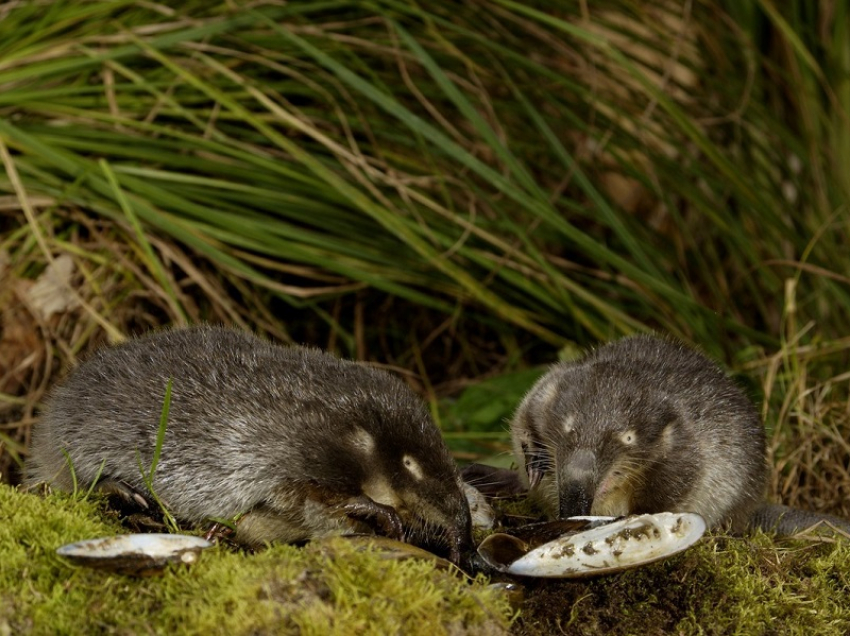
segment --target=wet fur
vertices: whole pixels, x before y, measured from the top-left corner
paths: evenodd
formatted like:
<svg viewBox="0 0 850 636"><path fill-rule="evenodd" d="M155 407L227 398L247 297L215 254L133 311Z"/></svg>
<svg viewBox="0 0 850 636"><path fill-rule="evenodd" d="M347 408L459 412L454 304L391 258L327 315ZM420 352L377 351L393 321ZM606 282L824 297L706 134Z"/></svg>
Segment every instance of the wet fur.
<svg viewBox="0 0 850 636"><path fill-rule="evenodd" d="M743 530L764 496L767 474L764 431L755 408L718 366L700 354L677 342L644 335L623 339L600 348L578 361L557 364L532 388L517 410L511 426L514 449L523 477L539 472L542 476L532 491L552 517L586 513L613 515L667 511L700 513L710 526Z"/></svg>
<svg viewBox="0 0 850 636"><path fill-rule="evenodd" d="M178 519L194 523L248 513L238 527L237 539L254 546L273 540L292 542L348 531L361 525L338 513L338 506L364 495L364 484L378 484L377 491L398 511L407 534L418 539L432 531L457 546L469 541L469 510L459 484L457 468L422 402L401 381L385 372L310 348L277 346L242 331L204 326L153 333L114 347L100 349L54 390L40 421L34 428L30 459L27 464L27 484L46 482L61 490L70 490L73 482L63 450L67 451L81 488L88 488L104 461L102 479L120 480L138 492L146 493L136 454L147 471L151 465L167 381L172 378L172 397L161 457L153 481L154 491ZM403 466L404 458L413 458L423 473L419 479Z"/></svg>

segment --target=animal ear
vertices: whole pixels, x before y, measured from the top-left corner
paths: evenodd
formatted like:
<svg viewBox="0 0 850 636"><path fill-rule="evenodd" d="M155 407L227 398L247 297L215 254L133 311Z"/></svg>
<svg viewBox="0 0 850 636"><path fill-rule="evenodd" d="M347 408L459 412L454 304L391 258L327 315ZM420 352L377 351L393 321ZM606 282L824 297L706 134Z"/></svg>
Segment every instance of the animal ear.
<svg viewBox="0 0 850 636"><path fill-rule="evenodd" d="M656 430L660 430L662 438L665 442L670 440L681 430L680 426L688 417L679 411L673 404L665 403L663 408L657 417L658 427Z"/></svg>
<svg viewBox="0 0 850 636"><path fill-rule="evenodd" d="M349 437L350 442L352 447L359 450L367 456L371 456L374 452L376 442L373 436L363 428L356 426L353 430Z"/></svg>
<svg viewBox="0 0 850 636"><path fill-rule="evenodd" d="M674 439L677 433L679 427L677 418L667 422L661 433L661 447L666 451L674 447Z"/></svg>

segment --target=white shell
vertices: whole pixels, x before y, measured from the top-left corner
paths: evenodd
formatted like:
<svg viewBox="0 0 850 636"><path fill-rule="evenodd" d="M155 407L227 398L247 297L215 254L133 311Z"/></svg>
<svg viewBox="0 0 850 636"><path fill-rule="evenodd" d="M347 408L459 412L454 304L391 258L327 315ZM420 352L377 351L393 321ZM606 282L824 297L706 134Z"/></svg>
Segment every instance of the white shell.
<svg viewBox="0 0 850 636"><path fill-rule="evenodd" d="M551 541L532 550L509 565L506 572L514 575L540 577L572 578L620 571L653 562L684 551L702 537L706 529L705 521L696 513L664 513L634 516Z"/></svg>
<svg viewBox="0 0 850 636"><path fill-rule="evenodd" d="M477 528L490 529L494 526L495 520L495 513L483 494L475 487L463 482L462 487L469 506L472 520L472 527Z"/></svg>
<svg viewBox="0 0 850 636"><path fill-rule="evenodd" d="M196 562L202 550L213 545L208 541L196 536L160 533L119 535L82 541L60 547L55 552L79 564L125 574L142 575L155 573L161 570L170 562L189 564Z"/></svg>

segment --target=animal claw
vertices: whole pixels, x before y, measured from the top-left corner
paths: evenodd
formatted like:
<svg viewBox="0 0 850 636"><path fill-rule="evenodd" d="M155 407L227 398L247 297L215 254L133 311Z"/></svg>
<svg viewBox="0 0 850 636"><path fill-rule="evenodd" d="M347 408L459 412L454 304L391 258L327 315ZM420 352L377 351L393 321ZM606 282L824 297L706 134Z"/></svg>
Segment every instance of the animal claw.
<svg viewBox="0 0 850 636"><path fill-rule="evenodd" d="M233 529L225 525L218 522L214 522L206 533L205 533L203 538L208 541L217 542L222 539L229 537L235 533Z"/></svg>
<svg viewBox="0 0 850 636"><path fill-rule="evenodd" d="M398 513L393 507L376 502L365 495L356 497L334 506L336 512L368 522L373 521L383 532L387 537L398 540L403 540L404 534L403 524Z"/></svg>

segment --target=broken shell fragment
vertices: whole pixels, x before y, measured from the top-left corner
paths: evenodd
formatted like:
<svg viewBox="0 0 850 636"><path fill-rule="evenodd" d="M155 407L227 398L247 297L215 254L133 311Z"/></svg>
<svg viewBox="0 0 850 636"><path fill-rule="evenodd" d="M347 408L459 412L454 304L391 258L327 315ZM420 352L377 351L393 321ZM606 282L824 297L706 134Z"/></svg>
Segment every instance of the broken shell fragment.
<svg viewBox="0 0 850 636"><path fill-rule="evenodd" d="M660 513L649 515L632 516L594 527L594 522L588 522L589 529L575 533L564 535L536 546L533 540L497 533L486 538L478 548L479 555L489 564L498 570L512 575L554 578L575 578L617 572L660 560L681 552L691 546L704 534L706 527L704 520L699 515L688 513Z"/></svg>
<svg viewBox="0 0 850 636"><path fill-rule="evenodd" d="M172 534L130 534L87 540L63 546L57 549L57 554L68 559L77 564L123 574L137 576L145 576L160 573L168 563L183 563L189 565L197 561L202 550L211 546L210 542L196 536Z"/></svg>
<svg viewBox="0 0 850 636"><path fill-rule="evenodd" d="M487 501L485 496L475 487L465 482L462 485L464 494L469 506L473 527L478 528L489 529L493 528L495 521L495 511Z"/></svg>

